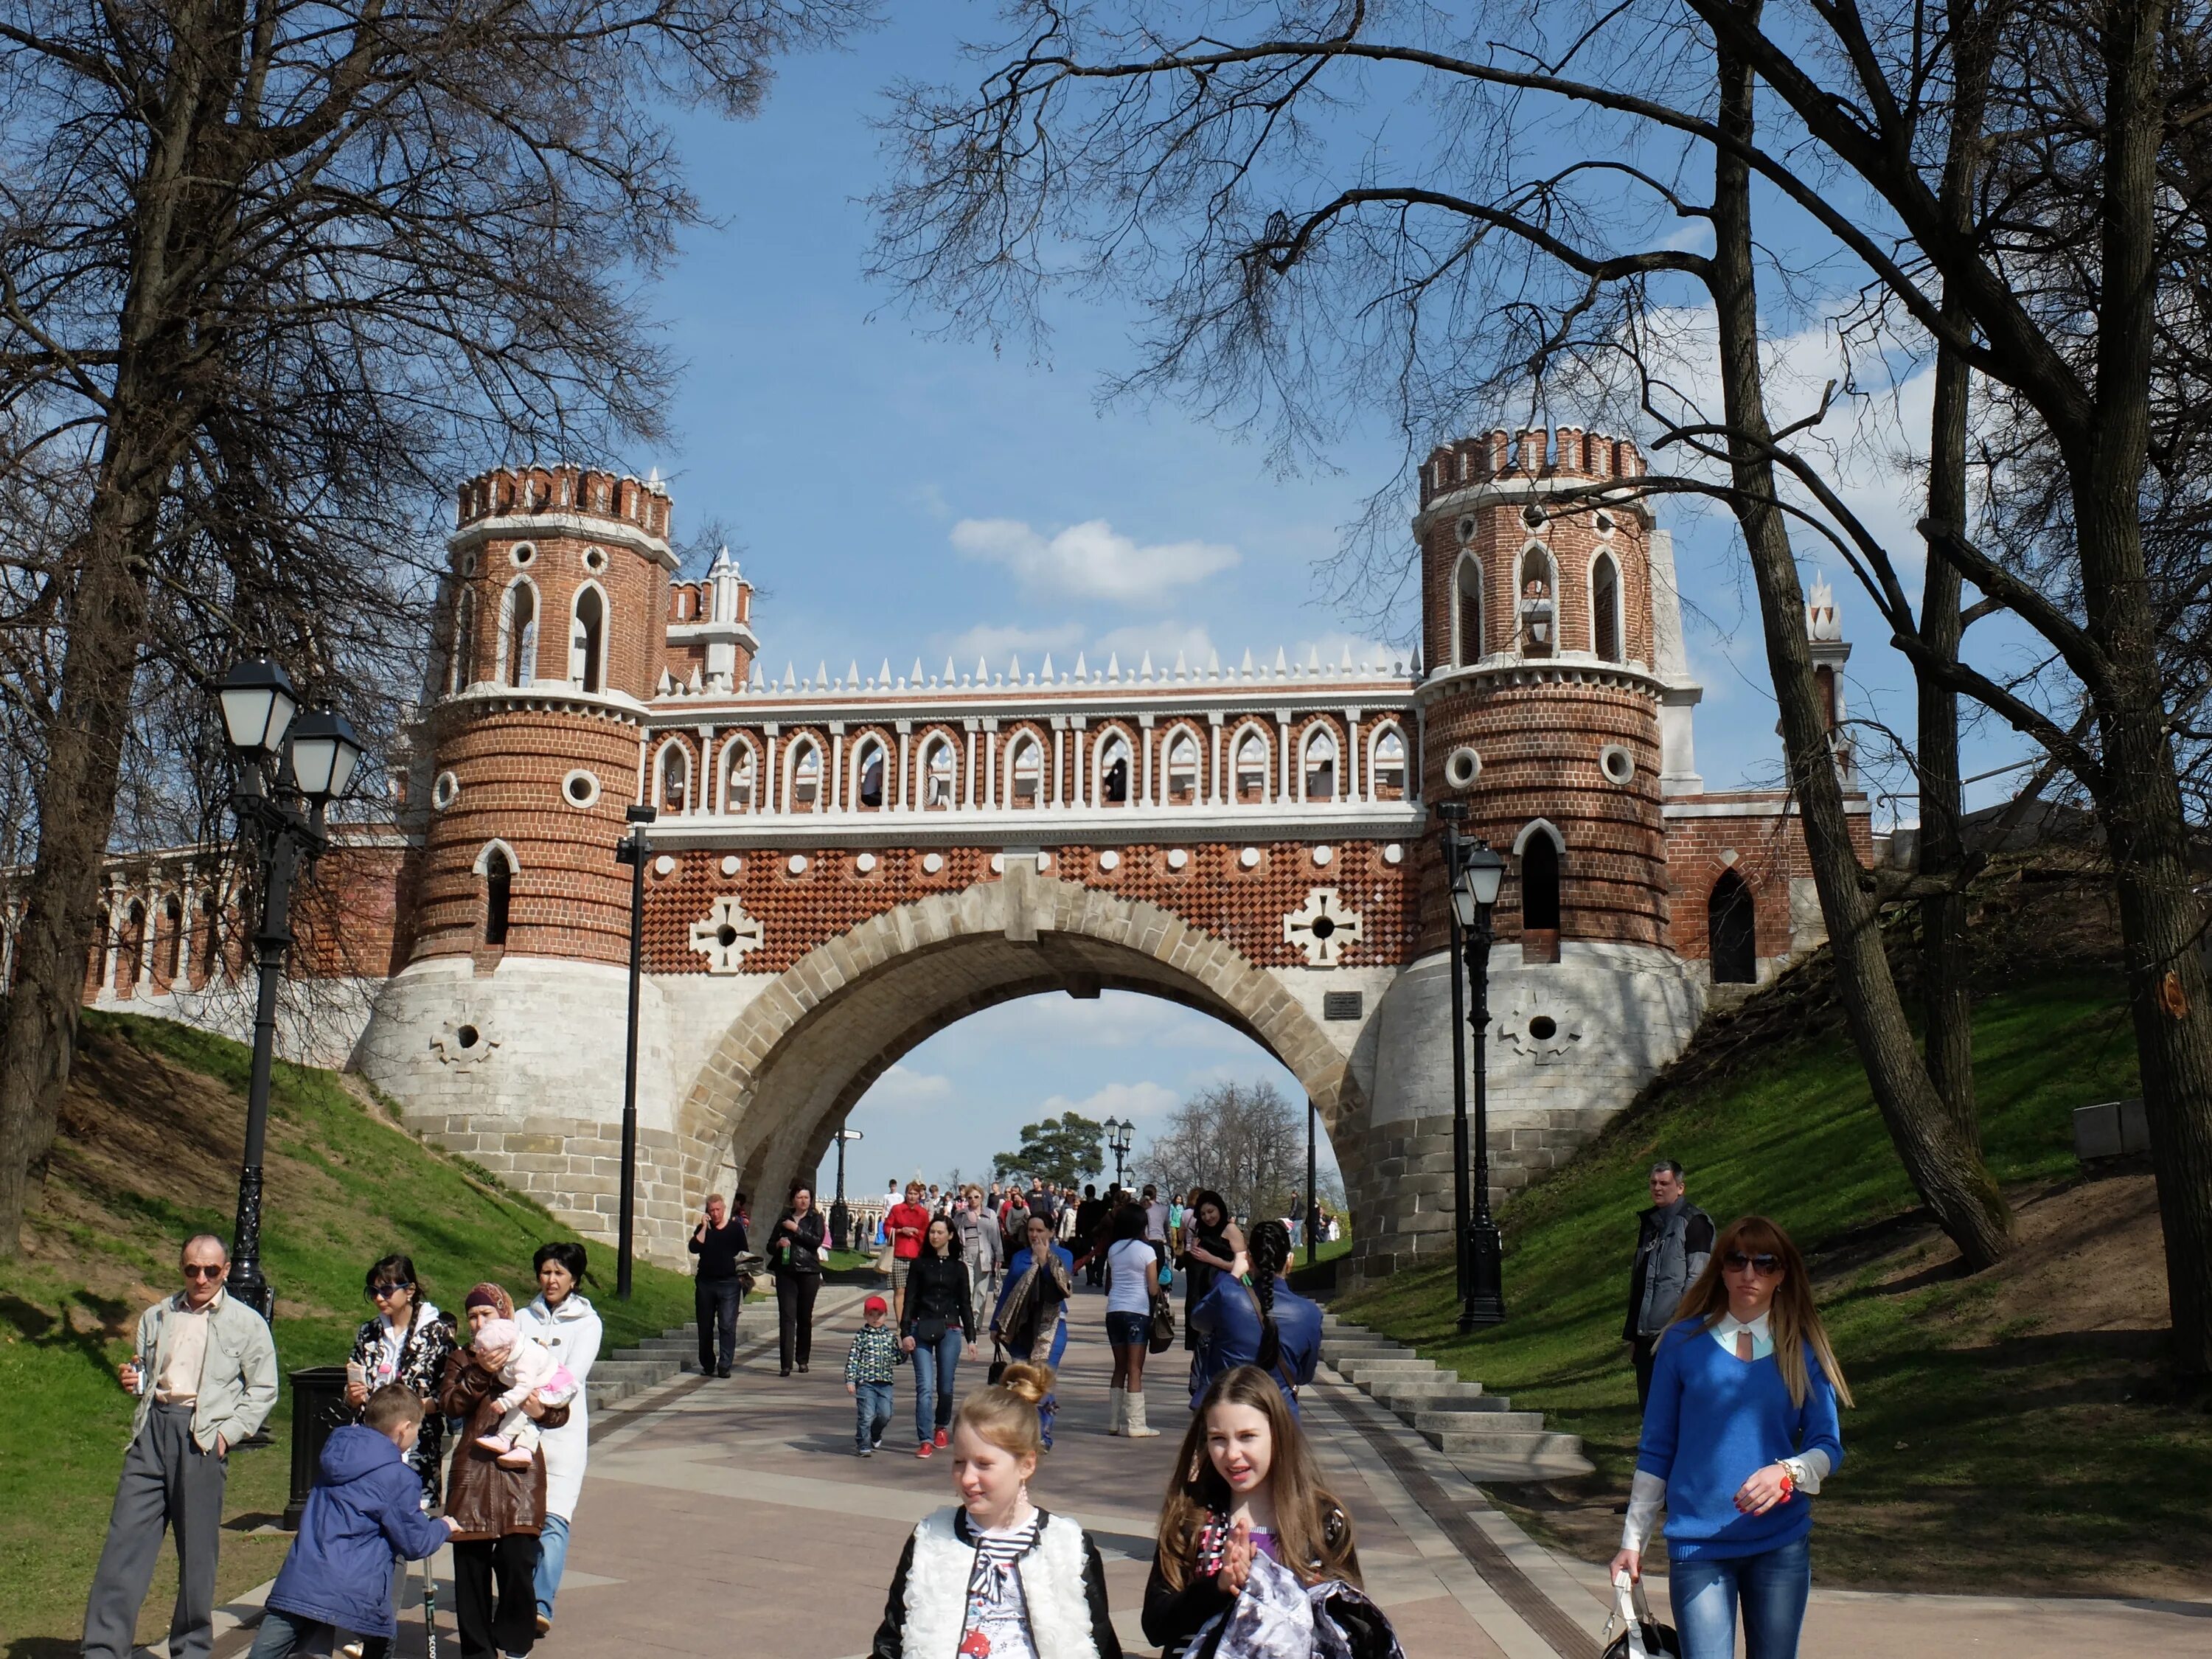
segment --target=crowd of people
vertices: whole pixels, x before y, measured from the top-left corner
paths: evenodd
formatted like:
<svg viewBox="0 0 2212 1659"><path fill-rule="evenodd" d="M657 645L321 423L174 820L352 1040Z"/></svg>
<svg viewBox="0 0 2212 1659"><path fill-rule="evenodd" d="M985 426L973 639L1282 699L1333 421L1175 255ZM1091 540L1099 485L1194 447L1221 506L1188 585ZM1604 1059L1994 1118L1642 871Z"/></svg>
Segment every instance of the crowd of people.
<svg viewBox="0 0 2212 1659"><path fill-rule="evenodd" d="M1036 1504L1030 1486L1053 1443L1072 1302L1086 1289L1102 1291L1111 1370L1109 1435L1155 1437L1145 1382L1180 1336L1188 1357L1188 1414L1141 1611L1144 1632L1171 1659L1219 1639L1231 1608L1253 1601L1255 1619L1319 1652L1395 1659L1389 1623L1363 1593L1351 1516L1322 1485L1300 1428L1298 1396L1319 1360L1322 1310L1285 1282L1293 1245L1285 1219L1240 1224L1219 1194L967 1188L936 1199L917 1181L882 1211L887 1297L870 1295L845 1359L857 1455L873 1455L892 1427L900 1369L910 1375L916 1455L950 1455L957 1503L918 1525L902 1555L872 1653L1119 1659L1097 1551L1077 1524ZM455 1614L463 1659L526 1655L551 1626L589 1447L586 1386L601 1341L581 1244L555 1241L535 1253L536 1295L523 1308L490 1281L466 1291L457 1320L439 1309L404 1253L372 1262L363 1285L374 1312L357 1330L345 1373L352 1421L331 1433L295 1545L271 1589L251 1659L334 1652L385 1659L408 1565L453 1544ZM1661 1522L1681 1659L1733 1659L1740 1620L1748 1659L1795 1659L1809 1592L1810 1500L1843 1462L1838 1410L1852 1401L1795 1243L1759 1215L1717 1229L1671 1160L1653 1165L1632 1264L1626 1325L1644 1419L1614 1580L1628 1598ZM167 1648L173 1659L207 1659L228 1452L259 1431L276 1398L276 1348L261 1316L226 1292L227 1247L204 1234L182 1247L179 1291L144 1311L119 1382L138 1399L106 1542L87 1603L83 1652L93 1659L126 1659L165 1532L173 1534L180 1571ZM782 1376L807 1371L827 1246L823 1218L806 1187L794 1188L755 1255L744 1198L709 1200L693 1234L702 1372L731 1376L738 1305L760 1272L774 1276ZM988 1384L960 1395L961 1360L988 1334L994 1349Z"/></svg>
<svg viewBox="0 0 2212 1659"><path fill-rule="evenodd" d="M453 1543L454 1611L463 1659L526 1655L550 1627L590 1448L586 1385L601 1343L601 1320L579 1290L588 1266L583 1245L556 1240L535 1252L536 1295L519 1310L504 1287L487 1280L465 1292L459 1322L437 1306L406 1254L387 1254L368 1267L363 1290L375 1312L357 1330L346 1367L345 1401L356 1418L329 1435L294 1546L270 1592L250 1659L283 1659L295 1653L385 1659L397 1634L397 1610L407 1565ZM165 1531L173 1534L179 1572L167 1644L173 1659L206 1659L213 1648L213 1601L229 1452L261 1429L277 1398L276 1346L259 1312L228 1294L228 1250L219 1237L196 1235L180 1251L181 1289L145 1310L118 1381L138 1400L106 1536L88 1601L82 1650L88 1659L128 1659Z"/></svg>

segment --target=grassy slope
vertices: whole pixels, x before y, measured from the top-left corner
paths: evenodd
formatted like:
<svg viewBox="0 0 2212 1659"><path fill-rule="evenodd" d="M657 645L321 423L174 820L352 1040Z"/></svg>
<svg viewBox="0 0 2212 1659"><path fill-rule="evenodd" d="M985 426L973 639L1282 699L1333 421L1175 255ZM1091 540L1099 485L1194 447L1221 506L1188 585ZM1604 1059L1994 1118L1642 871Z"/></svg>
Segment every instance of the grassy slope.
<svg viewBox="0 0 2212 1659"><path fill-rule="evenodd" d="M88 1014L82 1060L25 1257L0 1273L0 1652L13 1659L75 1652L85 1591L97 1558L132 1403L112 1379L140 1307L173 1283L176 1241L199 1229L230 1234L248 1056L237 1044L162 1022ZM362 1296L364 1267L389 1249L408 1250L434 1299L453 1310L471 1283L489 1278L523 1300L537 1244L570 1235L540 1208L500 1189L459 1161L426 1147L320 1072L279 1067L273 1099L264 1267L280 1294L275 1335L284 1369L340 1361L368 1306ZM289 1387L271 1425L274 1444L234 1457L220 1592L230 1595L271 1575L289 1539L250 1535L250 1528L282 1514L289 1486ZM688 1280L641 1263L632 1303L613 1301L610 1260L586 1288L606 1322L610 1348L690 1318ZM142 1641L164 1633L175 1577L166 1560L141 1625Z"/></svg>
<svg viewBox="0 0 2212 1659"><path fill-rule="evenodd" d="M1860 1402L1844 1419L1849 1461L1821 1501L1817 1567L1826 1582L1963 1589L2132 1590L2205 1587L2212 1420L2190 1406L2162 1403L2152 1333L2056 1329L2002 1285L1913 1273L1952 1254L1923 1228L1896 1224L1914 1200L1873 1108L1855 1052L1832 1036L1796 1043L1736 1073L1662 1097L1624 1121L1571 1167L1504 1208L1510 1322L1468 1339L1453 1332L1449 1271L1399 1277L1339 1304L1346 1316L1373 1322L1583 1437L1600 1471L1583 1492L1523 1493L1536 1519L1583 1555L1601 1559L1614 1545L1638 1426L1628 1353L1620 1337L1632 1227L1651 1158L1672 1155L1689 1169L1692 1196L1721 1222L1753 1209L1775 1216L1815 1255L1826 1319ZM1977 1018L1977 1079L1992 1170L2008 1186L2047 1186L2076 1176L2068 1113L2075 1104L2136 1092L2133 1045L2111 984L2052 981L1990 997Z"/></svg>

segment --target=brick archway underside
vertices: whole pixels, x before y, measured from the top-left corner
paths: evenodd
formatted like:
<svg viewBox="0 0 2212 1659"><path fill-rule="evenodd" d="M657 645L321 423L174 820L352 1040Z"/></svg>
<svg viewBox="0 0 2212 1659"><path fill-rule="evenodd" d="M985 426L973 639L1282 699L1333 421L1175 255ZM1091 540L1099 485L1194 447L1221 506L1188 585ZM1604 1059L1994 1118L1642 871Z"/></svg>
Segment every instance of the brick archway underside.
<svg viewBox="0 0 2212 1659"><path fill-rule="evenodd" d="M817 1168L836 1129L881 1073L929 1036L972 1013L1027 995L1107 988L1155 995L1208 1013L1248 1035L1291 1070L1316 1103L1341 1158L1361 1144L1366 1113L1342 1053L1279 981L1224 943L1158 906L1017 871L1012 879L988 882L892 909L817 947L778 977L732 1023L689 1091L678 1116L687 1202L730 1166L761 1213L802 1173Z"/></svg>

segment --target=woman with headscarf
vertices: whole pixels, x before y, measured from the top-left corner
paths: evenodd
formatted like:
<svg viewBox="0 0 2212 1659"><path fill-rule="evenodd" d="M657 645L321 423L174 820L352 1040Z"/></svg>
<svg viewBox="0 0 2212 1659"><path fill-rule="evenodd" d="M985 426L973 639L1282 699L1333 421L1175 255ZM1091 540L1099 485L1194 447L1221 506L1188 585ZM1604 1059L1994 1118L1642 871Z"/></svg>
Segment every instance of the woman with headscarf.
<svg viewBox="0 0 2212 1659"><path fill-rule="evenodd" d="M1073 1257L1053 1240L1053 1223L1041 1214L1031 1213L1026 1224L1026 1241L1007 1264L1005 1286L991 1323L993 1338L1013 1360L1058 1367L1067 1343L1065 1307L1073 1293ZM1056 1410L1056 1393L1048 1394L1039 1406L1045 1448L1049 1449Z"/></svg>

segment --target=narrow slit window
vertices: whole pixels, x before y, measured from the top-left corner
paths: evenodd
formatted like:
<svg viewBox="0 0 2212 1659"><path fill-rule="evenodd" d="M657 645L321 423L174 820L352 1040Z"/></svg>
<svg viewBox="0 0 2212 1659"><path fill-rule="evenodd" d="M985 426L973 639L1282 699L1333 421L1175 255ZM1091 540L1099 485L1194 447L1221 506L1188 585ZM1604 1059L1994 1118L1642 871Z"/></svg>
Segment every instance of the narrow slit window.
<svg viewBox="0 0 2212 1659"><path fill-rule="evenodd" d="M483 940L486 946L503 946L507 941L510 921L513 867L503 850L493 848L484 860L485 894Z"/></svg>
<svg viewBox="0 0 2212 1659"><path fill-rule="evenodd" d="M1593 565L1591 581L1594 653L1601 660L1614 663L1623 662L1620 580L1618 565L1610 554L1601 554Z"/></svg>

